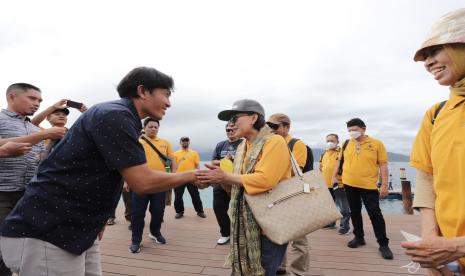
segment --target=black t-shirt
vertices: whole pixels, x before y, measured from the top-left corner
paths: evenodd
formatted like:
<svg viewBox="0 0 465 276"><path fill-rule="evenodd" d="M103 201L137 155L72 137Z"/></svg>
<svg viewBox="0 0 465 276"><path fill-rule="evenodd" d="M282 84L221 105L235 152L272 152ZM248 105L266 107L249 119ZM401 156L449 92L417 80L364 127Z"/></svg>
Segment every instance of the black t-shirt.
<svg viewBox="0 0 465 276"><path fill-rule="evenodd" d="M5 220L1 232L2 236L13 237L26 237L40 239L51 243L71 253L80 254L92 246L97 236L116 207L121 193L121 169L146 163L145 153L138 139L142 126L136 110L131 99L122 99L115 101L99 104L91 108L80 116L64 137L39 167L37 174L26 187L24 196Z"/></svg>
<svg viewBox="0 0 465 276"><path fill-rule="evenodd" d="M237 148L242 141L242 139L238 139L240 140L231 143L229 140L226 140L218 143L214 151L212 156L212 160L220 160L227 156L228 155L232 156L234 158Z"/></svg>

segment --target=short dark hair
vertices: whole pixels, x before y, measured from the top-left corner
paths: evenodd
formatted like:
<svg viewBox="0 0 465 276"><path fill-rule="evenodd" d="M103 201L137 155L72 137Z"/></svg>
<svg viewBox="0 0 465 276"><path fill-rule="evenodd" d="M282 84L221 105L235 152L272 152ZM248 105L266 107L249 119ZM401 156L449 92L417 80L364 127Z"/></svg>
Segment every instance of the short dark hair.
<svg viewBox="0 0 465 276"><path fill-rule="evenodd" d="M25 92L29 89L32 89L41 92L41 90L37 87L33 85L26 83L14 83L9 86L6 91L6 94L8 94L16 90L20 90L24 92Z"/></svg>
<svg viewBox="0 0 465 276"><path fill-rule="evenodd" d="M147 67L137 67L130 71L120 82L117 87L118 94L122 98L138 98L137 87L140 85L151 92L157 88L172 90L174 85L173 79L169 76L153 68Z"/></svg>
<svg viewBox="0 0 465 276"><path fill-rule="evenodd" d="M260 114L256 113L252 113L255 114L258 116L258 117L256 121L253 125L253 128L257 130L258 131L260 131L263 126L265 126L266 122L264 116Z"/></svg>
<svg viewBox="0 0 465 276"><path fill-rule="evenodd" d="M347 123L346 121L347 127L357 126L361 128L366 128L366 126L364 122L359 118L354 118L350 119Z"/></svg>
<svg viewBox="0 0 465 276"><path fill-rule="evenodd" d="M327 137L332 136L336 137L337 141L339 141L339 136L337 134L331 133L325 136Z"/></svg>
<svg viewBox="0 0 465 276"><path fill-rule="evenodd" d="M152 122L156 122L158 125L159 127L160 125L159 120L149 117L145 119L143 123L143 127L145 128L148 124L148 123Z"/></svg>

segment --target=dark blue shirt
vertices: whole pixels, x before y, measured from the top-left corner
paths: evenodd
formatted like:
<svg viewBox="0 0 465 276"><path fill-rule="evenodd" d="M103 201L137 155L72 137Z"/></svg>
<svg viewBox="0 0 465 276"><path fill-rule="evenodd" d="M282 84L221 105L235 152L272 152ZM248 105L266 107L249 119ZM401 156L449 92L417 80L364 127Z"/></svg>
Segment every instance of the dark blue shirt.
<svg viewBox="0 0 465 276"><path fill-rule="evenodd" d="M13 237L26 237L44 240L74 254L80 254L92 246L97 236L116 207L121 193L122 185L120 171L121 169L146 163L145 153L138 139L142 127L140 119L134 105L129 98L96 105L81 115L65 136L38 168L38 173L27 186L23 197L5 220L1 232L2 236Z"/></svg>
<svg viewBox="0 0 465 276"><path fill-rule="evenodd" d="M230 140L226 140L218 143L214 151L212 156L212 160L220 160L229 155L230 156L234 159L237 148L242 141L242 139L240 139L232 143L228 141ZM215 185L217 186L214 186L214 190L222 189L223 188L219 185Z"/></svg>
<svg viewBox="0 0 465 276"><path fill-rule="evenodd" d="M212 160L220 160L229 155L230 156L234 159L235 153L237 149L237 148L242 141L242 139L240 139L232 143L228 141L230 140L226 140L218 143L214 151L212 156Z"/></svg>

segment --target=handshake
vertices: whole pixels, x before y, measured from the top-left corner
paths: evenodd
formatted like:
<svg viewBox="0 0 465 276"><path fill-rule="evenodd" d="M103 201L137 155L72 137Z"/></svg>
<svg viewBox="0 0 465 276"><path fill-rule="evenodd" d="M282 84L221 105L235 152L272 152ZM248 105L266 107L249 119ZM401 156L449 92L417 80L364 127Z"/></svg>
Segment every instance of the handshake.
<svg viewBox="0 0 465 276"><path fill-rule="evenodd" d="M195 170L196 180L194 183L199 189L203 189L215 184L230 185L234 185L234 176L232 173L228 173L224 171L220 168L219 163L213 162L213 164L204 164L207 169L199 170Z"/></svg>

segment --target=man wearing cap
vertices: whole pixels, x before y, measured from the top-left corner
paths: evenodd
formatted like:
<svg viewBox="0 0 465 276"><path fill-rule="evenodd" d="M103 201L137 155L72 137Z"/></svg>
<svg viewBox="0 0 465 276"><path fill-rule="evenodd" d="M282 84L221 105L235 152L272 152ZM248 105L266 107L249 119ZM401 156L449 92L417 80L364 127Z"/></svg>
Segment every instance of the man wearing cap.
<svg viewBox="0 0 465 276"><path fill-rule="evenodd" d="M292 246L293 251L297 253L297 257L291 264L291 275L304 275L308 269L309 265L309 254L307 238L305 236L290 242ZM267 125L272 129L272 133L282 136L290 147L290 143L293 138L289 134L291 122L289 116L281 113L277 113L270 116L270 117L267 121ZM303 169L307 160L307 148L304 142L298 139L292 147L292 153L301 169ZM277 272L278 275L282 275L286 273L287 259L285 255L281 266Z"/></svg>
<svg viewBox="0 0 465 276"><path fill-rule="evenodd" d="M186 188L187 188L192 200L193 206L196 211L198 216L202 218L207 218L204 212L202 203L197 186L191 183L189 183L177 187L174 189L175 195L174 205L176 213L175 218L178 219L183 217L184 212L184 208L183 195ZM189 149L190 141L189 137L181 137L180 141L181 149L175 152L174 156L176 160L177 168L177 172L182 172L194 170L199 168L200 162L200 158L198 152L194 150Z"/></svg>
<svg viewBox="0 0 465 276"><path fill-rule="evenodd" d="M213 187L213 208L220 230L221 236L216 243L219 245L223 245L228 243L230 239L230 221L228 212L230 200L230 196L220 184ZM233 123L228 122L226 126L226 134L228 139L218 143L213 153L212 160L212 165L220 166L220 160L227 159L234 161L235 153L237 148L242 141L243 140L236 136L236 130Z"/></svg>

